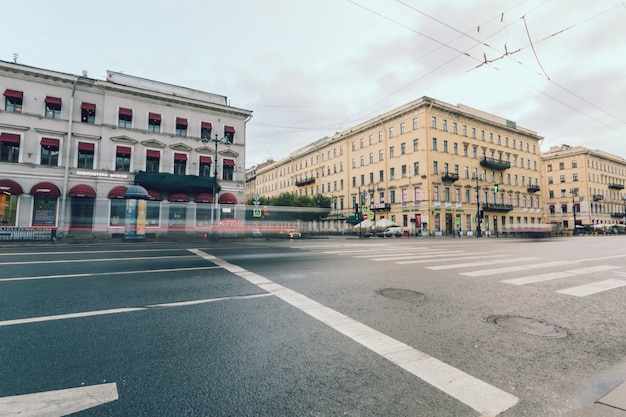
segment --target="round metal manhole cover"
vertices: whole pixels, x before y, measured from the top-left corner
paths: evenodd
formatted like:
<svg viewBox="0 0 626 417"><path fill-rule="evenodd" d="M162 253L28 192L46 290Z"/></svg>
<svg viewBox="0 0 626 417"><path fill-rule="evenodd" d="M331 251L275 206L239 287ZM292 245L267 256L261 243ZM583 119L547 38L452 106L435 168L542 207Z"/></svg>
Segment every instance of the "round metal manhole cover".
<svg viewBox="0 0 626 417"><path fill-rule="evenodd" d="M491 323L505 330L523 334L547 338L565 338L568 334L566 330L558 326L543 321L525 317L504 315L506 316L491 316L487 318L487 322Z"/></svg>
<svg viewBox="0 0 626 417"><path fill-rule="evenodd" d="M393 299L420 299L424 298L424 294L415 291L404 289L387 288L376 291L381 295Z"/></svg>

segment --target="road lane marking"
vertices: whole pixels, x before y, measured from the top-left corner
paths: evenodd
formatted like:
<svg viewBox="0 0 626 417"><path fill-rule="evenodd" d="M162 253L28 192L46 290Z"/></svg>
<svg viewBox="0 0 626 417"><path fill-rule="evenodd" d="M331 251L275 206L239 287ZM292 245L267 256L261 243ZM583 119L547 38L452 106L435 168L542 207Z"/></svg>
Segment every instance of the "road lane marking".
<svg viewBox="0 0 626 417"><path fill-rule="evenodd" d="M469 272L459 273L461 275L476 277L477 276L482 276L498 274L502 273L522 271L529 269L536 269L546 267L569 265L580 262L576 260L569 260L567 261L558 261L550 262L539 264L529 264L521 266L508 267L483 270Z"/></svg>
<svg viewBox="0 0 626 417"><path fill-rule="evenodd" d="M93 251L62 251L40 252L14 252L0 253L0 257L5 256L30 256L53 255L58 255L79 254L83 255L88 254L118 253L121 251L119 250L95 250ZM170 252L173 250L171 248L155 249L126 249L126 247L123 251L124 253L145 252L161 252L165 251ZM185 251L181 247L180 251Z"/></svg>
<svg viewBox="0 0 626 417"><path fill-rule="evenodd" d="M610 279L608 280L602 281L590 284L579 286L557 291L559 293L580 297L584 297L590 295L610 290L621 287L626 286L626 281L622 280L614 279Z"/></svg>
<svg viewBox="0 0 626 417"><path fill-rule="evenodd" d="M216 269L220 267L214 266L209 266L205 267L193 267L179 268L157 269L150 270L128 271L107 272L97 273L89 273L73 274L59 275L37 276L26 277L4 278L0 279L0 282L34 280L47 279L70 278L77 278L93 276L114 275L120 275L139 274L160 272L175 272L201 270Z"/></svg>
<svg viewBox="0 0 626 417"><path fill-rule="evenodd" d="M179 259L193 257L186 255L181 255L179 256L160 256L156 257L150 256L144 257L122 258L113 258L91 259L62 259L58 260L36 261L32 260L24 261L4 262L0 262L0 266L5 265L21 265L28 264L26 265L39 264L68 263L95 262L110 262L124 260L124 261L133 260L148 260L167 259L174 258Z"/></svg>
<svg viewBox="0 0 626 417"><path fill-rule="evenodd" d="M104 310L93 311L73 313L58 315L44 316L28 318L0 321L0 326L7 326L40 322L68 319L86 317L103 315L123 313L146 310L146 308L141 307L139 308L123 308Z"/></svg>
<svg viewBox="0 0 626 417"><path fill-rule="evenodd" d="M394 263L403 265L406 264L427 263L432 262L452 261L463 260L470 260L485 258L501 257L510 256L505 254L498 254L494 255L490 254L482 255L475 255L480 252L475 253L467 256L460 257L456 256L451 257L447 254L441 255L436 255L423 259L417 259L406 261L400 261Z"/></svg>
<svg viewBox="0 0 626 417"><path fill-rule="evenodd" d="M426 269L437 270L441 270L461 268L467 267L480 266L509 263L532 261L542 259L537 257L528 257L526 258L509 258L500 260L496 260L465 263L459 264L450 264L440 265L425 267Z"/></svg>
<svg viewBox="0 0 626 417"><path fill-rule="evenodd" d="M579 275L587 274L606 271L614 269L618 269L621 267L606 265L563 271L559 271L550 273L534 275L520 278L505 280L499 282L515 285L524 285L532 283L537 283Z"/></svg>
<svg viewBox="0 0 626 417"><path fill-rule="evenodd" d="M150 305L146 306L148 308L160 308L177 307L209 303L230 300L251 299L255 298L271 296L271 294L267 293L262 293L260 294L256 294L241 296L231 296L215 298L194 300L167 303Z"/></svg>
<svg viewBox="0 0 626 417"><path fill-rule="evenodd" d="M13 417L17 416L40 417L60 417L72 414L110 402L115 401L119 399L116 383L98 384L97 385L21 395L0 398L0 417Z"/></svg>
<svg viewBox="0 0 626 417"><path fill-rule="evenodd" d="M518 403L518 398L443 362L411 347L315 301L299 293L274 282L264 277L197 249L188 249L193 253L220 266L226 270L245 279L341 333L374 352L486 416L496 416Z"/></svg>

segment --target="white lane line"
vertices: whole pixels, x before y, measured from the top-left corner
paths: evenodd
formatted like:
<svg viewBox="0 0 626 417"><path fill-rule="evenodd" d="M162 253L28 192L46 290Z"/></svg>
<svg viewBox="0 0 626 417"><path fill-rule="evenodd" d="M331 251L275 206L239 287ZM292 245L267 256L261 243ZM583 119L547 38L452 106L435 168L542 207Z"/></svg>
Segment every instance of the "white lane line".
<svg viewBox="0 0 626 417"><path fill-rule="evenodd" d="M358 254L363 253L397 253L398 251L409 252L418 252L422 253L427 252L431 249L425 248L420 248L392 247L376 248L366 247L368 248L352 249L348 250L330 251L331 250L322 252L324 253L342 255L348 255L356 253Z"/></svg>
<svg viewBox="0 0 626 417"><path fill-rule="evenodd" d="M416 254L407 253L399 254L396 256L389 256L378 258L370 258L370 260L375 261L396 261L418 259L427 259L435 257L439 257L448 256L450 253L467 254L469 253L465 251L448 251L444 252L420 253Z"/></svg>
<svg viewBox="0 0 626 417"><path fill-rule="evenodd" d="M150 305L144 307L128 308L123 308L93 311L73 313L58 315L43 316L37 317L0 321L0 327L50 321L78 318L114 314L124 313L147 310L151 308L156 308L177 307L202 304L213 302L233 300L248 299L270 296L272 294L266 293L255 294L240 296L231 296L207 299L192 300Z"/></svg>
<svg viewBox="0 0 626 417"><path fill-rule="evenodd" d="M536 269L546 267L560 266L565 265L569 265L580 262L576 260L570 260L568 261L558 261L550 262L539 264L527 264L529 265L511 267L490 269L461 273L458 274L462 275L475 277L478 276L493 275L495 274L511 272L522 271L529 269Z"/></svg>
<svg viewBox="0 0 626 417"><path fill-rule="evenodd" d="M467 267L480 266L521 262L532 261L542 259L535 257L528 257L526 258L511 258L500 260L483 261L479 262L456 264L437 265L435 266L425 267L426 269L437 270L441 270L461 268Z"/></svg>
<svg viewBox="0 0 626 417"><path fill-rule="evenodd" d="M406 261L394 262L400 264L410 264L423 263L448 261L468 260L472 260L484 258L489 258L509 256L508 254L493 255L489 254L485 255L470 255L461 257L455 256L450 258L447 253L446 255L437 255L423 259L418 259Z"/></svg>
<svg viewBox="0 0 626 417"><path fill-rule="evenodd" d="M481 413L488 416L496 416L518 403L518 398L445 363L367 326L351 318L321 304L301 294L273 282L266 278L197 249L190 249L190 252L210 261L258 286L367 348Z"/></svg>
<svg viewBox="0 0 626 417"><path fill-rule="evenodd" d="M119 399L116 382L97 385L43 392L5 397L0 398L0 417L13 417L17 416L32 417L58 417L65 416L110 402L115 401Z"/></svg>
<svg viewBox="0 0 626 417"><path fill-rule="evenodd" d="M201 270L216 269L220 267L214 266L208 266L206 267L194 267L180 268L158 269L149 270L127 271L92 273L71 274L61 275L34 276L28 277L2 278L0 282L2 282L32 280L55 279L62 278L77 278L94 276L115 275L122 275L139 274L160 272L175 272Z"/></svg>
<svg viewBox="0 0 626 417"><path fill-rule="evenodd" d="M565 271L561 271L543 274L534 275L520 278L505 280L499 282L515 285L524 285L529 284L570 277L573 276L606 271L620 268L620 267L608 265L601 265L593 267L583 268Z"/></svg>
<svg viewBox="0 0 626 417"><path fill-rule="evenodd" d="M115 309L83 312L58 315L46 316L0 321L0 326L7 326L41 322L77 318L95 316L113 314L123 313L146 310L146 308L121 308Z"/></svg>
<svg viewBox="0 0 626 417"><path fill-rule="evenodd" d="M453 251L447 250L445 251L441 250L437 250L439 251L420 252L412 254L415 256L441 255L458 253L460 254L468 253L465 251ZM362 256L353 256L356 258L370 258L374 255L364 255ZM412 253L409 252L401 252L408 257ZM381 256L385 255L378 251L374 254ZM398 254L398 251L394 251L393 254ZM386 258L381 258L379 259L383 260Z"/></svg>
<svg viewBox="0 0 626 417"><path fill-rule="evenodd" d="M190 255L183 255L179 256L161 256L155 257L151 256L143 257L121 258L113 258L91 259L67 259L57 260L35 261L31 260L27 261L3 262L0 262L0 266L3 265L21 265L25 264L29 265L34 264L42 264L65 263L99 262L113 262L123 260L125 261L130 260L145 260L168 259L175 258L180 259L194 257Z"/></svg>
<svg viewBox="0 0 626 417"><path fill-rule="evenodd" d="M40 252L18 252L0 253L0 257L3 256L30 256L53 255L62 255L77 254L86 255L91 254L114 253L119 253L121 250L97 250L93 251L62 251ZM124 253L147 252L153 252L166 251L171 252L171 249L163 248L165 249L126 249L126 247L123 251ZM183 249L179 249L182 251Z"/></svg>
<svg viewBox="0 0 626 417"><path fill-rule="evenodd" d="M602 281L590 284L579 286L557 291L559 293L580 297L584 297L590 295L606 291L621 287L626 286L626 281L622 280L614 279L610 279L608 280Z"/></svg>

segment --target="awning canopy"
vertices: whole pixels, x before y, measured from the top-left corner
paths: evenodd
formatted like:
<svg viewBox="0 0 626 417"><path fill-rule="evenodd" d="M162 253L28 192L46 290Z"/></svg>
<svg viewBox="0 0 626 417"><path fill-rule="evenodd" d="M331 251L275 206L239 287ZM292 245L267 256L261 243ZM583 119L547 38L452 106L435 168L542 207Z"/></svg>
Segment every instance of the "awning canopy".
<svg viewBox="0 0 626 417"><path fill-rule="evenodd" d="M224 126L224 132L229 133L235 133L235 128L231 126Z"/></svg>
<svg viewBox="0 0 626 417"><path fill-rule="evenodd" d="M34 196L37 195L46 195L56 197L60 197L61 193L60 189L54 184L49 182L42 182L37 184L31 188L30 194Z"/></svg>
<svg viewBox="0 0 626 417"><path fill-rule="evenodd" d="M213 194L220 191L220 187L214 177L200 177L193 175L179 175L167 173L148 173L144 171L138 171L135 177L135 183L141 185L145 188L151 190L155 190L160 192L177 193L197 194L202 193L209 193Z"/></svg>
<svg viewBox="0 0 626 417"><path fill-rule="evenodd" d="M235 166L235 161L233 159L229 159L225 158L223 160L223 166L225 166L230 167Z"/></svg>
<svg viewBox="0 0 626 417"><path fill-rule="evenodd" d="M187 161L187 154L179 153L175 153L174 158L175 161Z"/></svg>
<svg viewBox="0 0 626 417"><path fill-rule="evenodd" d="M68 195L70 197L92 198L96 198L96 191L91 187L84 184L80 184L73 187L69 190Z"/></svg>
<svg viewBox="0 0 626 417"><path fill-rule="evenodd" d="M1 133L0 136L0 141L2 142L19 144L20 142L20 135L16 134L6 133Z"/></svg>
<svg viewBox="0 0 626 417"><path fill-rule="evenodd" d="M196 203L213 203L214 201L213 195L212 195L208 193L201 193L196 195L195 200Z"/></svg>
<svg viewBox="0 0 626 417"><path fill-rule="evenodd" d="M131 116L133 115L133 111L132 109L124 108L120 107L119 110L119 115L127 116Z"/></svg>
<svg viewBox="0 0 626 417"><path fill-rule="evenodd" d="M91 103L83 102L82 101L81 108L83 110L95 111L96 109L96 105Z"/></svg>
<svg viewBox="0 0 626 417"><path fill-rule="evenodd" d="M207 164L211 164L212 162L212 158L208 156L199 156L200 163Z"/></svg>
<svg viewBox="0 0 626 417"><path fill-rule="evenodd" d="M237 204L237 200L235 196L233 194L229 193L225 193L218 198L218 202L221 204Z"/></svg>
<svg viewBox="0 0 626 417"><path fill-rule="evenodd" d="M42 138L40 144L45 147L56 148L58 149L60 144L60 140L59 139L51 138L44 138L46 137Z"/></svg>
<svg viewBox="0 0 626 417"><path fill-rule="evenodd" d="M23 97L23 92L21 91L14 90L10 89L6 89L3 96L8 97L22 99Z"/></svg>
<svg viewBox="0 0 626 417"><path fill-rule="evenodd" d="M150 120L154 120L161 121L161 114L153 113L149 113L149 118Z"/></svg>
<svg viewBox="0 0 626 417"><path fill-rule="evenodd" d="M146 156L149 158L160 158L160 151L156 150L152 150L148 149L146 152Z"/></svg>
<svg viewBox="0 0 626 417"><path fill-rule="evenodd" d="M95 144L93 143L83 142L79 142L78 145L78 149L82 151L89 151L94 152L95 150Z"/></svg>
<svg viewBox="0 0 626 417"><path fill-rule="evenodd" d="M125 194L127 190L127 186L117 186L113 188L109 191L108 198L110 199L123 199Z"/></svg>
<svg viewBox="0 0 626 417"><path fill-rule="evenodd" d="M20 185L14 181L7 179L3 179L5 180L0 180L0 193L7 193L13 195L19 195L23 193L23 191Z"/></svg>
<svg viewBox="0 0 626 417"><path fill-rule="evenodd" d="M189 202L189 197L187 194L179 193L173 193L175 194L171 194L168 198L169 201L174 202Z"/></svg>
<svg viewBox="0 0 626 417"><path fill-rule="evenodd" d="M187 119L178 117L176 119L176 124L178 125L182 125L187 126L188 124L188 123Z"/></svg>
<svg viewBox="0 0 626 417"><path fill-rule="evenodd" d="M45 98L45 102L46 104L55 105L61 105L62 103L62 99L57 97L54 97L48 96Z"/></svg>
<svg viewBox="0 0 626 417"><path fill-rule="evenodd" d="M159 192L152 190L148 190L148 193L152 200L155 201L162 201L162 196Z"/></svg>

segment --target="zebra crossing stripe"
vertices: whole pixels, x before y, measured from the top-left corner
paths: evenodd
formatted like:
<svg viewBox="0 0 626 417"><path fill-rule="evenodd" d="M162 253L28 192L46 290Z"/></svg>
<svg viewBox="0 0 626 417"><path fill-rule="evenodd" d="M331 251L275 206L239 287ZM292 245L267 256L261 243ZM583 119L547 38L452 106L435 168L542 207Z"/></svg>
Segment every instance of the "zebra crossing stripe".
<svg viewBox="0 0 626 417"><path fill-rule="evenodd" d="M412 264L434 262L449 261L468 260L474 260L484 258L503 257L510 256L506 254L502 254L492 255L494 254L476 255L480 252L477 252L470 255L462 257L455 256L453 257L449 257L448 254L442 255L436 255L423 259L412 259L414 260L395 262L398 264Z"/></svg>
<svg viewBox="0 0 626 417"><path fill-rule="evenodd" d="M478 266L482 266L498 264L512 263L530 261L534 261L542 258L534 257L527 257L525 258L511 258L499 260L493 260L476 262L456 264L438 265L436 266L426 267L426 269L437 270L453 269L460 268Z"/></svg>
<svg viewBox="0 0 626 417"><path fill-rule="evenodd" d="M559 293L580 297L582 297L610 290L621 287L626 286L626 281L622 280L614 279L607 280L590 284L579 286L557 291Z"/></svg>
<svg viewBox="0 0 626 417"><path fill-rule="evenodd" d="M597 266L577 269L565 271L561 271L543 274L529 276L515 279L503 280L501 282L514 285L524 285L532 283L536 283L579 275L580 275L607 271L620 268L618 266L604 265Z"/></svg>
<svg viewBox="0 0 626 417"><path fill-rule="evenodd" d="M580 261L573 261L560 261L550 262L539 264L531 264L520 266L509 267L503 268L499 268L483 270L460 273L460 275L471 276L471 277L491 275L502 273L521 271L529 269L536 269L540 268L557 266L568 265L579 262Z"/></svg>

